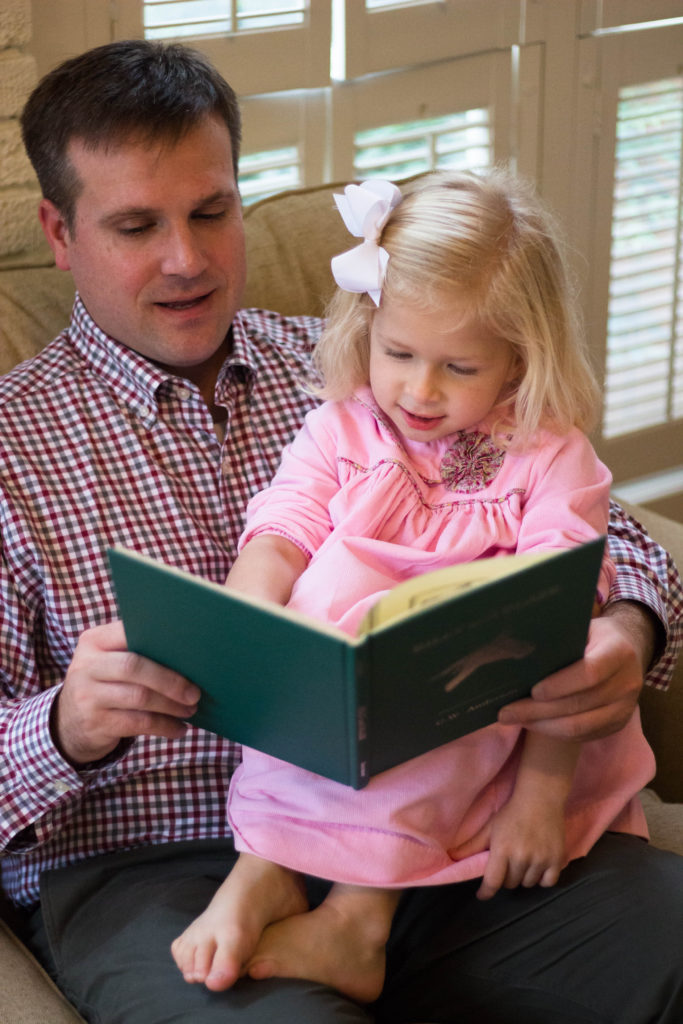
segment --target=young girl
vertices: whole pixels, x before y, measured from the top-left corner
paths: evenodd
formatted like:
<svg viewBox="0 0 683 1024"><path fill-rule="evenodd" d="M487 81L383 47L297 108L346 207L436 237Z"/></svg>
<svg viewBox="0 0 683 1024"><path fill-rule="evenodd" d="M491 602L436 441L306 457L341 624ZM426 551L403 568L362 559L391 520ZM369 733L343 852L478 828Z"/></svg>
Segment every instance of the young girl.
<svg viewBox="0 0 683 1024"><path fill-rule="evenodd" d="M303 429L286 452L272 486L250 501L240 553L226 585L297 608L353 632L368 607L401 579L456 562L529 550L567 547L606 532L610 477L584 436L596 404L596 388L579 341L562 258L544 213L522 184L500 171L488 175L434 174L415 183L405 198L387 181L348 186L337 202L348 228L365 241L332 262L338 290L316 356L328 401L308 416ZM488 899L501 887L554 886L566 861L584 855L607 828L647 835L636 793L653 775L654 761L635 717L619 735L579 746L497 723L372 778L359 792L249 749L232 782L228 807L240 858L205 912L173 943L172 952L186 979L219 990L240 977L296 976L329 984L361 1002L375 1000L383 987L386 943L401 889L483 877L478 896ZM323 903L309 912L301 872L335 881ZM606 600L613 569L605 559L597 599Z"/></svg>

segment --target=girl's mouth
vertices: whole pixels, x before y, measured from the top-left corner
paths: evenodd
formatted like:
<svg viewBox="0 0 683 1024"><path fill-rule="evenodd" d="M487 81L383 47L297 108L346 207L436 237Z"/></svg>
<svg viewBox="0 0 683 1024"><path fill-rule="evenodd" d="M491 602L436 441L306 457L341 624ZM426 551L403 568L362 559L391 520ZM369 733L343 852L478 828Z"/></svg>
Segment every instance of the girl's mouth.
<svg viewBox="0 0 683 1024"><path fill-rule="evenodd" d="M401 412L407 425L412 429L424 431L428 431L438 426L443 420L444 416L430 417L420 416L410 412L401 407Z"/></svg>

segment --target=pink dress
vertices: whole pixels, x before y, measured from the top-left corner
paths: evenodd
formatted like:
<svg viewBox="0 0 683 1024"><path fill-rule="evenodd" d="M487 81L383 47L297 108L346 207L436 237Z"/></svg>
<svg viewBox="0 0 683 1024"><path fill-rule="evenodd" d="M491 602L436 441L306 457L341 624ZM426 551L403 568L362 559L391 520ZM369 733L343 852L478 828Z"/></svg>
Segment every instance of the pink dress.
<svg viewBox="0 0 683 1024"><path fill-rule="evenodd" d="M251 500L242 544L258 533L282 533L311 556L308 568L296 583L290 605L353 632L366 610L386 590L415 574L459 562L521 551L567 547L606 532L610 476L581 432L574 430L562 438L548 433L534 450L519 456L495 446L484 427L431 442L408 442L396 436L365 389L345 403L328 403L309 414L302 430L287 450L271 487ZM373 777L362 791L352 789L249 748L231 783L228 808L237 848L312 875L350 883L397 888L455 882L483 875L488 852L457 860L448 853L478 831L511 795L519 760L521 728L494 724ZM568 859L583 856L608 828L648 836L637 793L654 775L654 759L635 715L619 734L583 745L566 813ZM613 566L605 559L598 589L606 597Z"/></svg>

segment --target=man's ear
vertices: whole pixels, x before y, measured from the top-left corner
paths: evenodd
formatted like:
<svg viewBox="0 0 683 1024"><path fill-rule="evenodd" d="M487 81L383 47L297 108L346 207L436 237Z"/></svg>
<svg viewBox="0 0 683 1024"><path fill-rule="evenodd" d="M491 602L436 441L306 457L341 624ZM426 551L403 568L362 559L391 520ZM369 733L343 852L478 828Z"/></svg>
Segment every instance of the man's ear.
<svg viewBox="0 0 683 1024"><path fill-rule="evenodd" d="M71 235L64 217L52 201L43 198L40 203L38 213L40 223L48 243L54 254L56 266L62 270L70 270L69 251L71 240Z"/></svg>

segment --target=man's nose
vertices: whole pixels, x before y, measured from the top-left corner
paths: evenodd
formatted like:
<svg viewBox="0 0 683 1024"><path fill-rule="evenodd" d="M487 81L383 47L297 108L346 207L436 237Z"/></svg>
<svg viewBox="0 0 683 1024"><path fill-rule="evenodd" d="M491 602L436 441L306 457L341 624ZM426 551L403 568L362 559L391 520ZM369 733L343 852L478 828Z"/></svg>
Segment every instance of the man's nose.
<svg viewBox="0 0 683 1024"><path fill-rule="evenodd" d="M190 226L184 226L171 229L164 241L164 251L162 255L162 272L169 276L177 276L189 278L198 276L207 267L207 259L199 240L195 236Z"/></svg>

